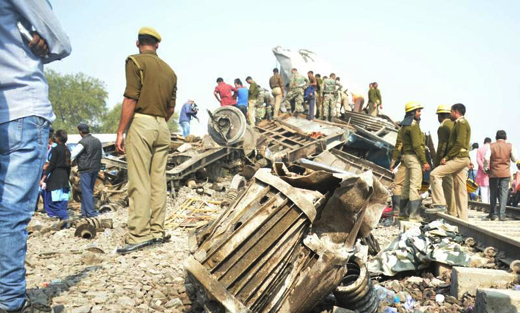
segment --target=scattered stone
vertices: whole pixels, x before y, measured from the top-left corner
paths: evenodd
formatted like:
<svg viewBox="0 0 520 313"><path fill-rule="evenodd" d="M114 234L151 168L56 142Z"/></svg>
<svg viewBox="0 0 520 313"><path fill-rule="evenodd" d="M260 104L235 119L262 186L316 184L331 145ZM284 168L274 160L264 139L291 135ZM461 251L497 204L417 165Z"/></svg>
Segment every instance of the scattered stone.
<svg viewBox="0 0 520 313"><path fill-rule="evenodd" d="M89 313L92 307L89 305L85 305L80 307L79 307L72 310L72 313Z"/></svg>

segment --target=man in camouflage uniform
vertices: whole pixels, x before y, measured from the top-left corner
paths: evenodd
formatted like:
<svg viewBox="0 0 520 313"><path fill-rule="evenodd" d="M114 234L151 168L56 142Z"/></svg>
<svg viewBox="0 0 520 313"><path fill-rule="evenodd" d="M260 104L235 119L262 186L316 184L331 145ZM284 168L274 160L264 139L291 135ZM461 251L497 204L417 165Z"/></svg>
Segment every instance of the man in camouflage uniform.
<svg viewBox="0 0 520 313"><path fill-rule="evenodd" d="M402 144L403 162L406 168L405 178L401 194L401 200L400 209L406 212L408 209L409 218L413 220L421 220L419 213L421 202L421 198L418 191L421 187L422 179L422 172L430 170L430 166L426 159L425 148L425 142L424 137L419 125L420 118L423 106L419 103L415 102L408 102L405 107L406 115L401 123L402 127Z"/></svg>
<svg viewBox="0 0 520 313"><path fill-rule="evenodd" d="M284 102L287 108L287 103L291 103L293 100L295 104L294 107L294 113L295 117L304 112L303 101L304 103L304 90L308 84L308 79L305 77L299 74L296 68L293 68L291 71L292 74L289 86L289 91L286 96Z"/></svg>
<svg viewBox="0 0 520 313"><path fill-rule="evenodd" d="M259 90L259 93L256 104L256 121L259 122L259 121L264 119L271 120L273 112L272 111L272 105L274 102L274 97L272 97L270 93L267 89L263 88L260 86L258 86Z"/></svg>
<svg viewBox="0 0 520 313"><path fill-rule="evenodd" d="M434 208L439 207L444 210L442 207L445 202L445 195L442 186L442 181L444 177L451 175L453 179L454 190L455 194L455 216L462 219L468 219L467 207L468 203L468 196L466 186L467 173L470 162L469 153L469 149L471 137L471 128L465 117L466 108L463 104L457 103L451 107L450 118L454 123L453 129L451 130L448 145L448 152L445 157L440 160L441 165L434 169L431 174L432 188L432 196Z"/></svg>
<svg viewBox="0 0 520 313"><path fill-rule="evenodd" d="M322 87L323 95L323 100L322 111L321 119L331 121L336 115L336 108L335 97L336 87L338 84L341 89L341 84L336 79L336 75L333 73L331 73L329 78L323 79L323 89Z"/></svg>

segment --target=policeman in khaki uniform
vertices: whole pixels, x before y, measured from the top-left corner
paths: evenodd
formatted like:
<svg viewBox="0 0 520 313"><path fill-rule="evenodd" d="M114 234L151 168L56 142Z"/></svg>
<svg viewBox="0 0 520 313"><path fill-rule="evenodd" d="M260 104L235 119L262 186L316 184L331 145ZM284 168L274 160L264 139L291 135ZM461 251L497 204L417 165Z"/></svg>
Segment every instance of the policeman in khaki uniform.
<svg viewBox="0 0 520 313"><path fill-rule="evenodd" d="M336 86L342 87L339 81L336 80L336 75L333 73L331 73L329 78L323 79L323 97L322 112L321 119L324 120L332 121L336 114L336 105L335 98Z"/></svg>
<svg viewBox="0 0 520 313"><path fill-rule="evenodd" d="M438 147L434 163L434 169L441 165L441 160L448 154L448 147L451 130L453 129L454 124L450 118L450 114L451 110L449 106L440 104L437 110L438 120L440 124L437 132L438 136ZM453 188L453 179L450 174L442 179L442 185L445 197L445 201L442 206L447 205L449 214L455 215L455 194ZM429 209L425 211L428 212L442 210L443 206L433 210Z"/></svg>
<svg viewBox="0 0 520 313"><path fill-rule="evenodd" d="M398 130L396 142L394 147L392 159L390 166L390 170L393 172L395 168L397 162L400 157L401 161L397 170L394 177L394 181L392 187L392 206L394 217L397 212L401 218L407 217L407 212L403 209L400 208L402 189L404 183L406 172L406 168L402 160L402 127Z"/></svg>
<svg viewBox="0 0 520 313"><path fill-rule="evenodd" d="M421 220L419 212L421 204L421 198L418 191L421 187L422 179L422 171L426 171L430 170L430 166L427 161L425 151L425 143L423 135L419 125L420 118L423 107L420 103L411 101L405 105L406 116L401 123L402 127L402 152L404 156L402 160L406 168L404 184L402 189L400 209L408 212L410 220Z"/></svg>
<svg viewBox="0 0 520 313"><path fill-rule="evenodd" d="M293 68L291 71L292 74L289 87L289 91L286 96L284 101L287 109L287 102L294 100L295 104L294 111L295 118L296 117L304 112L303 101L304 103L304 91L308 85L308 79L305 77L299 74L296 68Z"/></svg>
<svg viewBox="0 0 520 313"><path fill-rule="evenodd" d="M117 253L126 253L134 251L155 243L162 243L168 239L164 230L167 191L166 187L166 171L167 157L170 140L170 133L167 123L174 112L177 88L177 77L173 69L156 55L162 37L152 28L146 27L139 30L136 46L139 50L139 54L128 57L126 61L126 86L116 144L117 152L126 153L128 168L128 195L130 199L128 217L128 232L125 239L126 244L123 248L117 249ZM126 142L123 135L127 131Z"/></svg>
<svg viewBox="0 0 520 313"><path fill-rule="evenodd" d="M468 197L466 185L468 167L470 163L469 152L469 148L471 136L471 128L464 116L467 108L462 104L459 103L452 106L450 112L450 119L455 123L450 134L448 145L448 151L445 157L440 160L441 165L434 169L431 174L433 206L441 210L446 210L445 206L446 200L442 185L443 178L450 175L453 179L453 183L455 196L455 203L454 216L463 219L467 219L467 213Z"/></svg>

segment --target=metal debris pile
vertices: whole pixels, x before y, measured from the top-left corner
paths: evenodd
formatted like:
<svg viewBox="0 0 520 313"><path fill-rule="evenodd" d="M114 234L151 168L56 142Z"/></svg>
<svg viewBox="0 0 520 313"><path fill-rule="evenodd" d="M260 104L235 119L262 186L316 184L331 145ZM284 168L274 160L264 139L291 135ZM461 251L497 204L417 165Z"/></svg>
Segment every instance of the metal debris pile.
<svg viewBox="0 0 520 313"><path fill-rule="evenodd" d="M191 283L197 287L197 300L207 312L309 312L334 293L338 307L373 313L379 304L366 265L368 248L362 244L378 224L389 197L386 187L391 185L393 178L388 168L397 130L393 123L385 119L355 115L331 122L312 120L284 115L272 121L262 121L253 128L248 126L242 131L245 120L237 109L225 107L211 115L209 132L215 142L242 153L243 164L237 177L250 182L230 189L229 207L205 227L193 232L189 240L191 255L185 264ZM236 135L243 132L245 138L241 141Z"/></svg>

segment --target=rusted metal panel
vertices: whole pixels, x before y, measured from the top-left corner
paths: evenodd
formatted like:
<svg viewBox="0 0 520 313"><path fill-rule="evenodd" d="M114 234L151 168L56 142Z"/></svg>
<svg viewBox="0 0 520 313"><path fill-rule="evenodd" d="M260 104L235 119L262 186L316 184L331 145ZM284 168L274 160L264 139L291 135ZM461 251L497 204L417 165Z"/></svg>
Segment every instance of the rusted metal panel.
<svg viewBox="0 0 520 313"><path fill-rule="evenodd" d="M273 121L269 122L263 122L256 126L257 131L262 135L258 140L259 149L261 154L272 162L282 161L291 163L303 158L320 153L324 151L345 143L353 129L349 127L345 127L332 123L317 120L309 121L306 119L292 117L294 116L285 115Z"/></svg>
<svg viewBox="0 0 520 313"><path fill-rule="evenodd" d="M184 153L171 155L168 159L168 169L166 172L167 180L179 180L205 167L229 155L232 149L228 148L221 148L219 149L213 149L205 151L201 153L189 153L191 154Z"/></svg>

